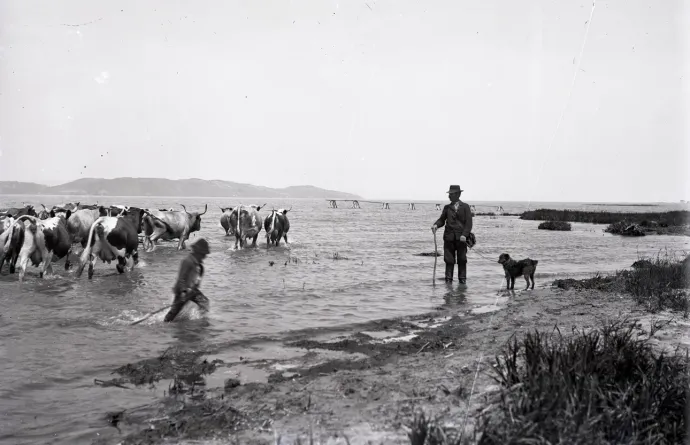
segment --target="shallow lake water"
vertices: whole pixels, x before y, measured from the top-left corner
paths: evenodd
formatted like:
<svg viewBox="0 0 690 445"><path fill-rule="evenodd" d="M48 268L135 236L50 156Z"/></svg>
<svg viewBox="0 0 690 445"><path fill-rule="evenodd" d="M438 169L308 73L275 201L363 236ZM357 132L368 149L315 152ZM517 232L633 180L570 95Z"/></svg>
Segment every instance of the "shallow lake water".
<svg viewBox="0 0 690 445"><path fill-rule="evenodd" d="M205 320L193 311L179 322L162 324L163 312L134 327L128 324L149 312L168 305L179 264L188 251L176 251L177 242L161 242L153 253L140 252L140 266L120 276L112 264L97 263L93 280L64 270L64 259L54 265L55 275L39 280L36 268L30 268L22 285L5 267L0 274L0 307L0 443L15 444L43 443L60 444L90 443L104 426L104 412L149 402L155 394L137 391L109 391L94 384L94 379L109 379L115 367L158 355L171 345L192 348L211 346L218 351L241 348L297 330L329 329L371 320L427 312L442 306L481 310L506 300L497 292L505 283L497 257L504 251L516 258L530 257L539 260L536 276L537 287L549 286L555 277L583 277L629 267L641 255L690 250L689 237L655 236L624 238L603 233L604 225L574 223L572 232L537 231L538 221L523 221L515 217L475 216L476 247L468 253L468 284L465 290L432 279L435 258L414 255L435 250L430 227L440 214L432 204L417 204L417 210L410 210L402 203L385 210L374 204L363 204L359 210L341 202L338 209L329 208L326 200L242 200L243 205L268 203L267 209L291 206L289 244L267 249L263 230L254 249L233 250L234 240L219 227L220 207L238 205L240 200L210 198L0 197L0 207L16 206L22 202L50 205L70 201L158 208L185 205L189 211L202 211L206 202L210 209L202 218L202 228L187 244L202 236L210 242L212 253L205 259L206 275L201 287L213 307ZM566 203L531 203L530 208L563 208L618 211L663 211L680 207L672 205L655 207L605 207ZM519 213L527 209L527 203L476 203L478 212L487 212L501 204L506 212ZM439 256L436 277L443 278L444 264ZM442 231L438 231L438 249L442 251ZM515 288L524 286L524 280L518 279Z"/></svg>

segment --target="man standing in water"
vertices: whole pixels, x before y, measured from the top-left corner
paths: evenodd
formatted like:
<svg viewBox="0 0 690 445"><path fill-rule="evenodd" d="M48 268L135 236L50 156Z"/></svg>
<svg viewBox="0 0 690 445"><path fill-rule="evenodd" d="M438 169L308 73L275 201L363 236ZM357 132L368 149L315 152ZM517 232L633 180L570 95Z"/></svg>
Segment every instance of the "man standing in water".
<svg viewBox="0 0 690 445"><path fill-rule="evenodd" d="M192 251L181 263L177 280L173 288L174 294L174 301L169 311L164 318L165 322L173 321L187 302L192 301L198 305L202 311L207 312L209 309L209 300L199 291L199 286L204 273L203 260L210 252L209 244L203 237L190 246Z"/></svg>
<svg viewBox="0 0 690 445"><path fill-rule="evenodd" d="M470 235L472 228L472 213L469 205L459 200L462 191L459 185L451 185L448 192L451 203L444 206L440 218L433 224L431 229L435 233L438 228L445 226L443 238L444 242L444 261L446 265L445 278L445 282L452 282L453 278L455 261L457 254L458 274L458 279L461 284L466 284L467 247L467 239Z"/></svg>

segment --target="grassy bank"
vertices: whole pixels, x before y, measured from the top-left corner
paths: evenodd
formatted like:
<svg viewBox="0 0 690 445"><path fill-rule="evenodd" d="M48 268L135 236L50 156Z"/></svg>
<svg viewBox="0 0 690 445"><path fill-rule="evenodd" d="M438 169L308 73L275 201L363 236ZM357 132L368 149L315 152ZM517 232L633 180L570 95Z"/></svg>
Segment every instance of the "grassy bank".
<svg viewBox="0 0 690 445"><path fill-rule="evenodd" d="M415 416L410 425L409 439L412 445L455 445L475 443L481 445L566 443L579 445L624 443L634 445L687 443L686 405L688 397L690 363L686 354L677 350L669 355L657 352L648 341L655 331L640 339L634 321L620 320L601 323L596 329L575 331L570 335L565 335L558 330L529 332L520 338L514 336L496 358L493 376L502 389L482 415L472 437L462 434L459 428L450 429L422 413Z"/></svg>
<svg viewBox="0 0 690 445"><path fill-rule="evenodd" d="M643 444L667 444L686 443L688 432L686 412L690 385L690 364L687 351L676 350L670 355L657 351L649 341L660 327L652 322L646 337L637 332L638 324L628 319L602 322L592 330L575 330L569 335L562 334L556 325L552 330L537 330L513 337L504 345L491 372L501 391L483 412L472 437L464 437L459 428L449 428L432 418L418 413L409 425L409 438L412 445L438 444L443 445L476 443L482 445L530 443L606 444L610 443ZM670 310L688 318L689 302L688 295L690 255L682 259L668 255L638 260L630 270L621 271L611 276L597 276L583 280L555 280L554 286L566 290L602 291L628 294L647 311ZM462 425L462 419L457 419L456 425Z"/></svg>
<svg viewBox="0 0 690 445"><path fill-rule="evenodd" d="M657 352L643 339L638 338L633 324L624 321L607 323L589 332L582 330L569 337L564 336L559 332L548 333L536 331L509 342L501 356L497 358L496 379L506 390L497 402L496 409L484 418L480 428L482 436L478 444L537 443L558 443L581 444L614 443L639 444L664 443L673 444L684 443L686 438L685 413L689 381L687 357L678 353L667 356Z"/></svg>
<svg viewBox="0 0 690 445"><path fill-rule="evenodd" d="M690 223L690 211L646 212L605 212L545 209L538 209L524 212L520 215L520 219L527 220L550 221L579 222L584 223L607 224L611 224L624 221L641 225L647 225L656 222L659 227L678 226L682 226Z"/></svg>
<svg viewBox="0 0 690 445"><path fill-rule="evenodd" d="M690 303L687 290L690 286L690 254L682 259L669 254L652 258L646 258L636 261L632 268L628 270L619 271L610 276L596 276L585 280L563 279L554 280L554 286L563 289L590 289L607 291L624 292L630 294L637 303L644 306L649 312L657 312L663 310L669 310L681 313L687 318L690 311Z"/></svg>
<svg viewBox="0 0 690 445"><path fill-rule="evenodd" d="M498 215L494 212L481 212L474 214L474 216L496 216ZM503 212L505 213L501 213L500 216L519 216L522 214L511 213Z"/></svg>

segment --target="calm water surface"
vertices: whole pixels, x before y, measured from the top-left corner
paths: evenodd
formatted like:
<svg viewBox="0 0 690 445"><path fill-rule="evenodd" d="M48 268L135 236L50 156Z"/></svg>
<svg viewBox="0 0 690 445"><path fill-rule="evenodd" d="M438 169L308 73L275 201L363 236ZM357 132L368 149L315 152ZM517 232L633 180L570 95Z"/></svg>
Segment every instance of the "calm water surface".
<svg viewBox="0 0 690 445"><path fill-rule="evenodd" d="M173 242L161 242L154 253L140 253L140 267L120 276L113 265L97 263L93 280L75 278L61 260L55 267L56 275L40 280L35 268L30 268L23 285L4 268L0 280L0 443L22 444L37 443L64 444L89 443L105 428L103 413L151 402L153 395L142 391L110 390L93 385L94 378L109 379L113 370L123 364L158 355L169 346L197 347L211 345L218 350L234 348L239 340L279 338L289 331L332 327L429 311L443 304L463 308L506 302L503 297L497 299L497 290L504 284L502 270L496 261L502 251L518 258L528 256L539 261L536 286L548 286L555 276L579 277L628 267L641 255L656 254L662 249L677 251L690 248L687 237L663 236L624 238L603 234L604 225L574 224L572 232L537 231L538 221L522 221L515 217L476 217L474 230L479 244L468 255L468 288L462 292L451 291L442 283L432 286L434 258L413 255L434 250L434 238L429 228L439 215L432 204L419 204L414 212L402 205L392 205L389 211L372 204L362 204L362 209L329 209L325 200L243 200L243 204L268 204L268 208L291 207L289 245L266 249L262 231L256 248L234 251L234 238L226 237L219 225L220 207L235 206L239 200L194 198L14 197L0 198L0 207L15 206L23 202L50 205L69 201L159 208L186 205L189 211L201 211L207 202L210 210L202 218L201 235L210 242L212 252L205 262L207 272L202 287L213 305L207 320L192 319L163 325L163 313L133 327L128 323L168 304L179 263L188 251L178 252ZM561 208L621 211L660 211L681 208L679 204L654 207L606 207L567 203L531 203L531 208ZM481 212L501 204L506 212L517 213L525 210L528 203L474 203ZM438 258L437 277L443 277L444 263ZM332 260L335 252L347 260ZM441 232L436 236L442 250Z"/></svg>

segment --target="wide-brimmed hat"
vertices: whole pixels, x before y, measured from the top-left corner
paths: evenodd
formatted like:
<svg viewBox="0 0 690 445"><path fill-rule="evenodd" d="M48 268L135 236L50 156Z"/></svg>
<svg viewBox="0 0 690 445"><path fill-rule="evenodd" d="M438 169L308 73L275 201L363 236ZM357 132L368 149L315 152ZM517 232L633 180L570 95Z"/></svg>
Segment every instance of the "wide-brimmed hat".
<svg viewBox="0 0 690 445"><path fill-rule="evenodd" d="M199 253L207 255L210 253L210 248L208 242L203 238L198 239L194 244L191 245L192 252Z"/></svg>
<svg viewBox="0 0 690 445"><path fill-rule="evenodd" d="M450 185L450 187L448 191L447 192L448 194L456 192L460 192L465 191L461 189L459 185Z"/></svg>

